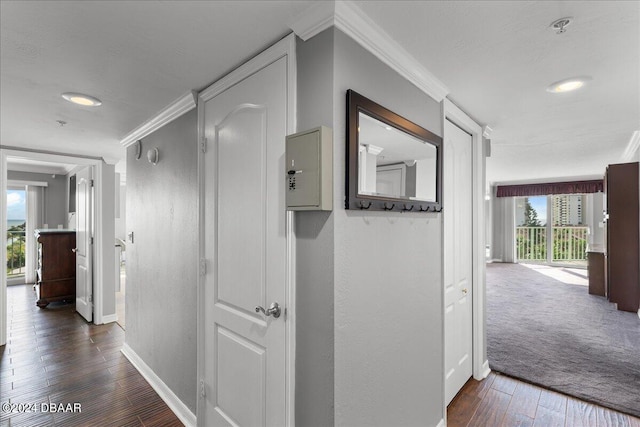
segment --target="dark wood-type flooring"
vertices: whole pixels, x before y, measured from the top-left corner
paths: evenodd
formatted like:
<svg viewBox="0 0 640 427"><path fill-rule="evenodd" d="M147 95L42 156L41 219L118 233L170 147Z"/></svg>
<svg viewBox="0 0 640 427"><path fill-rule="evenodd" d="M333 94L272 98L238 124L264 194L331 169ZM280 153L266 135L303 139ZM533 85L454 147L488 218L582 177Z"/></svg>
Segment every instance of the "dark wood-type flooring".
<svg viewBox="0 0 640 427"><path fill-rule="evenodd" d="M30 285L8 286L8 343L0 348L0 401L21 404L81 404L82 413L42 413L38 412L16 413L0 412L0 426L181 426L182 424L157 394L120 351L124 338L124 331L115 323L97 326L86 322L75 312L73 304L51 303L47 309L38 309L35 304L35 295ZM604 427L613 426L640 427L640 420L632 417L498 374L492 373L482 382L471 379L448 407L448 426L493 427L538 426L551 427L555 426Z"/></svg>
<svg viewBox="0 0 640 427"><path fill-rule="evenodd" d="M75 312L74 304L52 303L45 309L36 308L34 290L30 285L8 286L8 340L5 346L0 347L0 403L8 402L19 404L35 404L38 409L41 404L81 403L81 413L67 413L63 412L47 413L36 412L14 413L0 412L0 426L183 426L181 422L152 388L120 351L124 340L124 332L118 324L97 325L89 324Z"/></svg>
<svg viewBox="0 0 640 427"><path fill-rule="evenodd" d="M640 427L640 419L539 387L493 372L484 380L479 382L473 379L469 380L448 407L448 427L459 427L463 426L476 427L602 427Z"/></svg>

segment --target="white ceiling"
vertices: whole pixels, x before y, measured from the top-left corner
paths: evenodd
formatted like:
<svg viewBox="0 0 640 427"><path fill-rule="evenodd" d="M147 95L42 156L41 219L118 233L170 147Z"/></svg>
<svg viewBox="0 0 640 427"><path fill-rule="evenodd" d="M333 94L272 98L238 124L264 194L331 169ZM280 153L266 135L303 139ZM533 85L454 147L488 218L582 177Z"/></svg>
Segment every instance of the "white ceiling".
<svg viewBox="0 0 640 427"><path fill-rule="evenodd" d="M0 141L4 145L105 157L111 160L124 158L125 153L119 144L120 139L175 100L192 90L202 89L290 32L288 23L311 2L216 1L1 1L0 6L0 83L1 95L0 114L1 126ZM104 104L98 108L80 107L63 100L60 95L69 91L90 94L100 99ZM56 120L68 122L62 128Z"/></svg>
<svg viewBox="0 0 640 427"><path fill-rule="evenodd" d="M357 4L418 60L449 87L451 99L479 122L492 128L492 155L487 161L487 177L489 181L507 181L603 174L607 164L618 162L634 131L640 129L640 1L453 1L439 2L372 1ZM566 78L588 74L594 79L580 91L552 95L544 90L552 83ZM548 27L554 20L568 16L575 18L564 34L557 34Z"/></svg>
<svg viewBox="0 0 640 427"><path fill-rule="evenodd" d="M450 89L449 98L483 125L492 127L492 156L487 160L489 181L520 181L602 174L607 163L618 163L634 131L640 130L640 1L355 1L355 5ZM118 140L188 91L202 89L291 31L292 23L314 2L304 1L131 1L119 2L1 1L0 6L0 141L3 145L103 157L114 161L125 157ZM552 95L544 90L552 82L578 75L589 75L594 79L579 92ZM66 91L83 92L100 98L104 104L98 108L76 107L59 97ZM558 35L547 27L553 21L566 15L575 18L564 34ZM56 120L68 122L62 128Z"/></svg>

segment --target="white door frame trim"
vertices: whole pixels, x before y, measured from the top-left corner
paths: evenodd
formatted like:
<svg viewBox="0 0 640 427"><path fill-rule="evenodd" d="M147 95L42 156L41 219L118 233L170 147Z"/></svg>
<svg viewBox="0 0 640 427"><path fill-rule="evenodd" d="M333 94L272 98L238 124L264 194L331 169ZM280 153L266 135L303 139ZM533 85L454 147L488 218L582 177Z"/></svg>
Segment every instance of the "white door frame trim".
<svg viewBox="0 0 640 427"><path fill-rule="evenodd" d="M472 228L472 291L473 299L472 303L473 341L473 376L477 381L487 377L490 372L488 361L485 355L486 336L485 307L485 278L486 274L485 251L485 237L484 233L485 223L485 148L483 141L483 129L458 107L446 98L442 101L443 133L445 121L449 120L465 131L471 134L472 138L473 179L472 188L472 207L473 211ZM442 315L444 320L444 303L442 303ZM443 398L444 394L444 376L443 378ZM444 321L443 322L443 342L444 338ZM443 360L443 375L444 373L444 357ZM443 412L446 416L446 406Z"/></svg>
<svg viewBox="0 0 640 427"><path fill-rule="evenodd" d="M0 217L0 235L6 235L7 230L6 213L6 194L8 182L7 169L7 157L20 157L38 160L94 166L94 189L95 193L94 204L94 228L95 232L94 257L94 324L104 324L103 307L103 271L105 267L102 261L102 242L104 238L103 234L102 195L103 190L102 179L102 168L104 161L98 158L76 157L72 155L19 149L12 146L12 148L0 148L0 168L3 172L0 175ZM7 283L5 274L0 274L0 345L6 344L7 338L6 332L7 328ZM6 259L6 245L0 245L0 259Z"/></svg>
<svg viewBox="0 0 640 427"><path fill-rule="evenodd" d="M203 425L204 407L203 393L205 389L204 378L204 364L205 360L204 331L204 274L206 267L204 233L204 196L204 150L206 146L204 135L204 103L215 96L283 57L287 58L287 134L296 133L296 115L296 49L295 34L290 34L278 42L239 67L198 94L198 139L199 143L198 158L198 231L199 239L198 274L197 337L197 365L198 389L197 414L198 425ZM295 233L293 212L286 211L286 249L287 255L285 300L284 304L286 324L285 334L286 350L286 418L287 426L295 426Z"/></svg>

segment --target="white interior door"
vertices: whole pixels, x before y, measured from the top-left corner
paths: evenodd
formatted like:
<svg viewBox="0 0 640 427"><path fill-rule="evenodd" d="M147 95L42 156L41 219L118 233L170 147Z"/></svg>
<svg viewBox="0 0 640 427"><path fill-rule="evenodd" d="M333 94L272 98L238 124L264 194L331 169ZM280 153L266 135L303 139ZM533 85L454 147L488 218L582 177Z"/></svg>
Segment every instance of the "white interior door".
<svg viewBox="0 0 640 427"><path fill-rule="evenodd" d="M285 164L285 137L287 129L287 111L286 58L281 58L210 99L204 105L204 133L209 145L204 156L204 251L208 266L204 282L204 372L206 393L203 426L286 426L286 369L285 314L286 260ZM256 312L257 305L267 310L274 302L280 305L281 315L277 318Z"/></svg>
<svg viewBox="0 0 640 427"><path fill-rule="evenodd" d="M89 322L92 322L93 306L92 253L93 255L92 245L92 168L88 167L76 173L76 311Z"/></svg>
<svg viewBox="0 0 640 427"><path fill-rule="evenodd" d="M445 119L443 159L444 227L444 272L445 314L445 395L447 406L472 374L472 227L472 137L457 126Z"/></svg>

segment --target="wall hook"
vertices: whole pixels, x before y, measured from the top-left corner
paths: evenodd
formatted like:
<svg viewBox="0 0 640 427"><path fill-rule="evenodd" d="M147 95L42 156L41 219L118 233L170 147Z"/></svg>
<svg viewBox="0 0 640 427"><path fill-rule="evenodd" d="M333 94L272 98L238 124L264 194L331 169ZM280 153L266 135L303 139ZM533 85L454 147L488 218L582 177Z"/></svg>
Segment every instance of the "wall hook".
<svg viewBox="0 0 640 427"><path fill-rule="evenodd" d="M410 208L407 208L407 206L405 203L404 206L402 210L405 211L412 211L414 207L413 203Z"/></svg>
<svg viewBox="0 0 640 427"><path fill-rule="evenodd" d="M420 205L419 210L422 212L428 212L429 210L429 206L425 207L427 208L425 209L424 210L422 205Z"/></svg>
<svg viewBox="0 0 640 427"><path fill-rule="evenodd" d="M384 210L389 210L389 211L394 209L395 205L395 203L391 204L391 206L389 207L387 202L385 202L384 206Z"/></svg>
<svg viewBox="0 0 640 427"><path fill-rule="evenodd" d="M368 205L365 206L364 201L360 201L360 209L369 209L371 207L372 203L371 200Z"/></svg>

